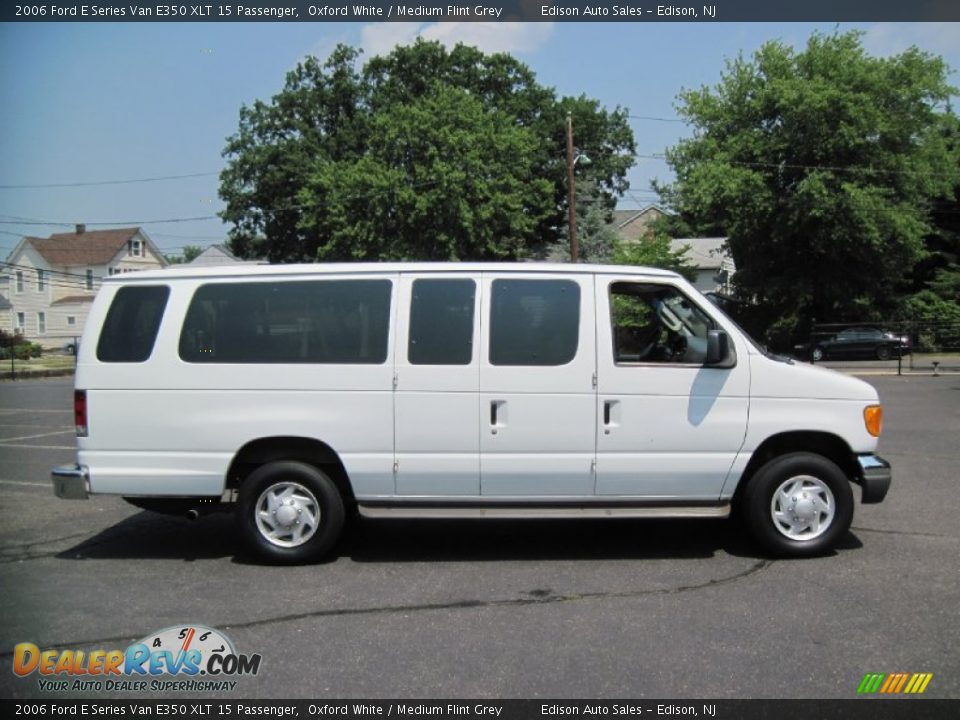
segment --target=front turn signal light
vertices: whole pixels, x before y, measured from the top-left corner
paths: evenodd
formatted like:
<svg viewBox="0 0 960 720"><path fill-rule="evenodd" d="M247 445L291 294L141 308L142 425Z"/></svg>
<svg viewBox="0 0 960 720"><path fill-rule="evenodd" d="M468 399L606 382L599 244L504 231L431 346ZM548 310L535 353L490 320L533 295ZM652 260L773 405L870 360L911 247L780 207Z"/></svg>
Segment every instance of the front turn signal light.
<svg viewBox="0 0 960 720"><path fill-rule="evenodd" d="M871 405L864 408L863 412L865 425L867 432L872 436L879 437L881 432L883 413L881 405Z"/></svg>

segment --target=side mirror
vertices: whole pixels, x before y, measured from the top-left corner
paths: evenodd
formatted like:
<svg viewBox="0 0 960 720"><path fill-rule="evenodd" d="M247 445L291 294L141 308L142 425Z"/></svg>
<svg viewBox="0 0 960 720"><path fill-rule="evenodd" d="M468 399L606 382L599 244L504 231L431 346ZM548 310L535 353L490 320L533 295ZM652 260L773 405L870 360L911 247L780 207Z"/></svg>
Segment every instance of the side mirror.
<svg viewBox="0 0 960 720"><path fill-rule="evenodd" d="M717 365L726 361L729 355L729 337L725 331L719 330L709 330L707 336L707 350L706 354L705 365Z"/></svg>

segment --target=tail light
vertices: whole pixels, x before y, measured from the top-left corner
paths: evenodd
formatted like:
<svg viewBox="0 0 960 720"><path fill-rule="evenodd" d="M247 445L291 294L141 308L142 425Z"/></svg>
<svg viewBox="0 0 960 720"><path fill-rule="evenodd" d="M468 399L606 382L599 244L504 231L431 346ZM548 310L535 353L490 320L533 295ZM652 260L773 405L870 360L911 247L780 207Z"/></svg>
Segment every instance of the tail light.
<svg viewBox="0 0 960 720"><path fill-rule="evenodd" d="M85 390L75 390L74 395L74 414L76 430L77 437L88 437L87 410L87 398Z"/></svg>

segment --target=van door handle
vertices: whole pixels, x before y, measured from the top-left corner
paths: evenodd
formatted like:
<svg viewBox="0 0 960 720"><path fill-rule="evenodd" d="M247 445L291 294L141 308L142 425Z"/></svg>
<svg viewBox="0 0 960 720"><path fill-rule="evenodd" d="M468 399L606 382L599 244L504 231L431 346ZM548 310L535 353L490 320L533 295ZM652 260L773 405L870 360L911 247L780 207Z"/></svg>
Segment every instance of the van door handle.
<svg viewBox="0 0 960 720"><path fill-rule="evenodd" d="M611 428L619 426L619 409L620 401L616 400L606 400L603 405L603 418L604 434L610 434Z"/></svg>
<svg viewBox="0 0 960 720"><path fill-rule="evenodd" d="M495 400L490 402L490 418L491 434L497 434L498 428L505 426L507 417L506 412L506 401L499 401Z"/></svg>

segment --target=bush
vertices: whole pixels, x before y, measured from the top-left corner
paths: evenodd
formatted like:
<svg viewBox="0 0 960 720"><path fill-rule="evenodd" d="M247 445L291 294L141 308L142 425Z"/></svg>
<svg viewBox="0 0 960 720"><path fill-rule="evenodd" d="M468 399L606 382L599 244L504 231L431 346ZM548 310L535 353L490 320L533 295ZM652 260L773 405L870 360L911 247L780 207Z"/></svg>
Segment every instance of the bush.
<svg viewBox="0 0 960 720"><path fill-rule="evenodd" d="M43 349L39 344L30 342L23 341L16 344L0 347L0 360L9 360L12 353L16 360L27 360L41 357Z"/></svg>

